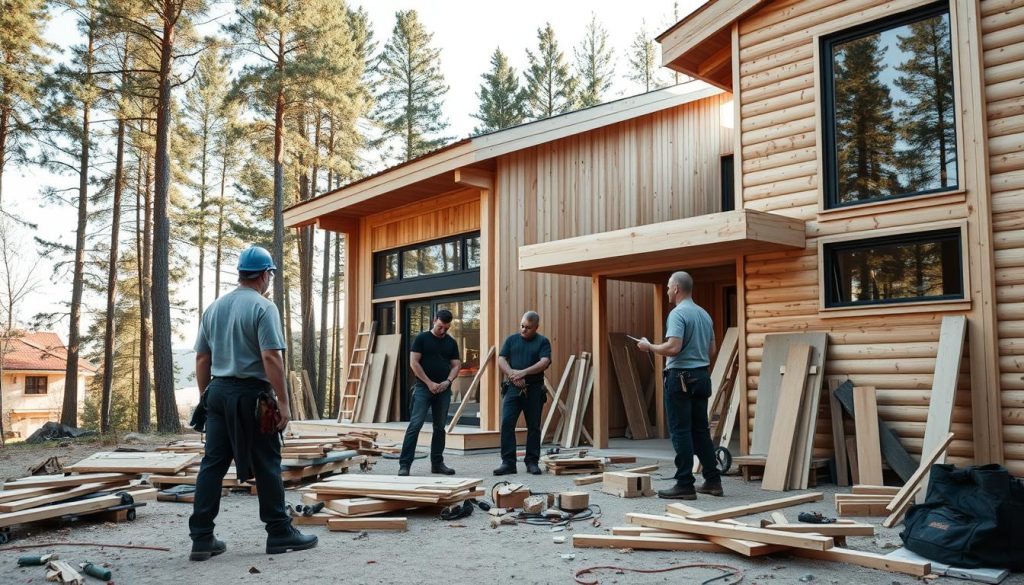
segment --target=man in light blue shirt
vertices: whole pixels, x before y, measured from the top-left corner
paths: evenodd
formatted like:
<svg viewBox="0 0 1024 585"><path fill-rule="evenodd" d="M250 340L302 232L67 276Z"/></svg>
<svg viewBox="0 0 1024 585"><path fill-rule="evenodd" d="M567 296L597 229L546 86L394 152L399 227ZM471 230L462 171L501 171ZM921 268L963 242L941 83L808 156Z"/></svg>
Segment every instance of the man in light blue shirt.
<svg viewBox="0 0 1024 585"><path fill-rule="evenodd" d="M214 521L219 511L222 481L233 460L239 482L255 478L259 502L259 513L267 532L266 553L271 554L311 548L317 544L317 536L302 534L293 528L285 506L281 467L281 434L290 419L290 411L284 376L283 351L285 347L280 314L275 304L266 298L276 267L269 251L253 245L241 253L238 264L239 286L209 306L202 316L196 343L196 376L201 396L201 405L207 411L205 452L197 478L193 513L189 520L190 534L193 543L190 560L203 561L226 551L226 544L214 536ZM281 416L279 427L266 434L260 431L257 419L257 405L262 397L275 396Z"/></svg>
<svg viewBox="0 0 1024 585"><path fill-rule="evenodd" d="M712 391L709 371L710 361L709 357L715 348L713 325L710 315L692 301L693 279L688 273L680 271L672 274L667 285L668 300L675 305L666 321L666 342L654 344L643 338L636 344L639 350L653 352L667 357L664 374L664 398L666 415L671 438L676 455L676 486L657 492L661 498L695 500L698 492L718 496L724 495L710 432L707 413L708 401ZM694 488L693 461L695 450L702 467L704 482L700 488Z"/></svg>

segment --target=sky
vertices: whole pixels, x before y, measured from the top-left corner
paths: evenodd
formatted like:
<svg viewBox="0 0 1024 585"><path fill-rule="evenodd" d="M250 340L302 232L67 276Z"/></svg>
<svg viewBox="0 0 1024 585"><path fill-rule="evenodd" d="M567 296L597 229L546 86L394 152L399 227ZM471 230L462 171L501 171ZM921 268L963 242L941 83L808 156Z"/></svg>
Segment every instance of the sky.
<svg viewBox="0 0 1024 585"><path fill-rule="evenodd" d="M641 89L625 78L627 63L625 53L637 32L644 26L653 38L674 23L672 0L594 1L572 0L519 0L513 3L482 2L478 0L367 0L362 2L349 2L350 6L361 6L369 13L379 50L387 40L394 25L396 11L415 9L441 52L441 69L450 88L445 100L444 111L450 124L447 134L455 138L468 136L478 121L470 115L478 109L477 91L494 49L500 47L520 74L526 67L526 49L536 50L537 30L547 22L551 23L560 47L570 62L593 12L608 31L615 61L615 82L607 100L640 93ZM75 181L32 167L6 169L3 181L4 210L39 227L35 233L23 232L22 252L39 284L39 292L24 302L19 317L26 322L36 313L57 311L71 296L70 276L52 280L52 263L38 257L32 235L74 246L76 218L76 208L45 203L40 195L47 186L72 187ZM68 17L57 17L47 30L47 39L64 46L74 43L77 33ZM83 316L82 331L95 318L102 315L104 299L86 298L88 306ZM173 343L177 348L190 346L193 339L194 313L187 325L178 329ZM178 297L194 309L197 305L198 284L194 279L182 285ZM677 9L682 17L697 8L703 0L679 0ZM221 4L214 7L213 14L230 14L230 4ZM66 339L67 320L54 327ZM208 290L212 291L213 275L209 272ZM662 75L669 79L670 72L663 70Z"/></svg>

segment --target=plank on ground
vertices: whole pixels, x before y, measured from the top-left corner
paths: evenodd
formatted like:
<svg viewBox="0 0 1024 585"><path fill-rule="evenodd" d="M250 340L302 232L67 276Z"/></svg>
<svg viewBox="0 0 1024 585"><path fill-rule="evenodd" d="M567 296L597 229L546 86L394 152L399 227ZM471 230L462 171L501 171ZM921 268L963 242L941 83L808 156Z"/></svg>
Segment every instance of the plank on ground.
<svg viewBox="0 0 1024 585"><path fill-rule="evenodd" d="M199 453L151 452L98 452L72 465L65 467L65 472L77 472L81 473L96 472L110 472L133 473L143 472L160 473L176 473L201 457Z"/></svg>
<svg viewBox="0 0 1024 585"><path fill-rule="evenodd" d="M573 548L605 548L647 550L685 551L698 552L730 552L730 549L706 540L681 538L663 538L651 536L623 536L596 534L574 534L572 538Z"/></svg>
<svg viewBox="0 0 1024 585"><path fill-rule="evenodd" d="M80 501L60 503L3 514L0 514L0 527L26 523L44 519L53 518L69 514L82 514L106 509L121 504L121 497L117 495L110 495L92 498ZM131 490L130 492L135 501L155 500L158 490L154 488Z"/></svg>
<svg viewBox="0 0 1024 585"><path fill-rule="evenodd" d="M603 473L602 473L576 478L573 481L575 485L588 485L603 482ZM660 469L658 464L652 464L624 470L621 470L625 472L636 473L649 473Z"/></svg>
<svg viewBox="0 0 1024 585"><path fill-rule="evenodd" d="M125 483L118 482L114 483L90 483L59 492L45 494L0 504L0 513L14 512L57 502L68 500L97 492L130 487Z"/></svg>
<svg viewBox="0 0 1024 585"><path fill-rule="evenodd" d="M785 532L744 526L729 525L711 522L705 522L646 514L629 513L625 516L630 523L657 528L664 528L708 536L719 536L736 539L748 540L766 544L776 544L798 548L808 548L818 550L826 550L832 547L833 542L831 538L809 534L805 535L798 535Z"/></svg>
<svg viewBox="0 0 1024 585"><path fill-rule="evenodd" d="M709 522L730 518L735 518L789 507L801 504L824 500L824 495L818 491L811 493L776 499L750 504L735 506L719 510L704 512L700 511L694 512L684 512L686 519ZM669 504L669 509L683 510L676 504Z"/></svg>
<svg viewBox="0 0 1024 585"><path fill-rule="evenodd" d="M403 517L397 518L388 517L386 518L333 518L328 521L327 525L329 530L334 531L377 530L391 530L406 531L408 528L407 518Z"/></svg>
<svg viewBox="0 0 1024 585"><path fill-rule="evenodd" d="M804 549L793 549L792 554L799 557L845 563L892 572L905 574L913 576L922 577L931 573L931 563L894 559L872 553L836 547L823 551Z"/></svg>
<svg viewBox="0 0 1024 585"><path fill-rule="evenodd" d="M57 476L42 476L28 477L10 481L4 483L4 490L27 488L42 488L74 486L84 483L127 481L140 478L139 474L131 473L86 473L88 474Z"/></svg>

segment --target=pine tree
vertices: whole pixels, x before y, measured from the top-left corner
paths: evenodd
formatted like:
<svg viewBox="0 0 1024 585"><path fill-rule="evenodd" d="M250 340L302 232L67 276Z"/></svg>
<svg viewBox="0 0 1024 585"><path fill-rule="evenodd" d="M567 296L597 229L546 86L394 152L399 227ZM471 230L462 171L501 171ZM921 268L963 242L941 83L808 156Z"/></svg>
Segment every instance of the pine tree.
<svg viewBox="0 0 1024 585"><path fill-rule="evenodd" d="M844 43L834 57L835 104L834 108L838 165L838 195L841 201L873 199L893 192L897 187L893 170L896 138L891 96L888 88L880 79L886 53L876 34Z"/></svg>
<svg viewBox="0 0 1024 585"><path fill-rule="evenodd" d="M663 81L659 78L657 44L650 35L644 22L641 26L640 30L636 33L627 53L627 60L630 67L626 77L641 87L645 93L663 86Z"/></svg>
<svg viewBox="0 0 1024 585"><path fill-rule="evenodd" d="M0 53L0 202L2 202L3 175L7 164L24 162L27 157L28 138L34 134L37 121L33 120L33 113L39 109L41 96L39 91L43 76L43 69L49 61L45 53L53 47L43 39L43 31L49 18L46 0L5 0L0 8Z"/></svg>
<svg viewBox="0 0 1024 585"><path fill-rule="evenodd" d="M614 67L612 51L608 40L609 36L608 32L598 20L594 13L585 29L584 37L579 47L575 51L577 77L580 81L579 107L590 107L603 103L606 92L611 88L614 71Z"/></svg>
<svg viewBox="0 0 1024 585"><path fill-rule="evenodd" d="M491 70L481 76L483 81L477 94L480 103L478 112L472 115L482 122L474 129L474 133L481 134L521 124L527 118L525 95L520 87L518 76L514 68L510 67L507 56L497 47L491 57Z"/></svg>
<svg viewBox="0 0 1024 585"><path fill-rule="evenodd" d="M529 66L525 74L527 83L526 88L526 97L531 116L535 119L541 119L574 110L578 103L576 89L579 82L571 73L563 52L560 51L551 24L547 23L544 28L537 29L538 46L536 55L527 48L527 55Z"/></svg>
<svg viewBox="0 0 1024 585"><path fill-rule="evenodd" d="M376 68L381 90L376 96L377 106L374 116L382 128L381 144L394 139L400 143L402 161L408 161L442 146L450 138L440 135L448 126L442 115L443 99L449 88L445 83L440 65L440 50L431 46L433 35L426 31L415 10L396 12L396 23L391 37L383 49Z"/></svg>
<svg viewBox="0 0 1024 585"><path fill-rule="evenodd" d="M903 93L903 97L895 102L900 112L900 137L905 146L905 156L901 156L901 170L911 175L907 189L913 191L947 187L956 183L956 146L953 89L953 64L948 15L942 15L909 24L909 35L898 37L898 48L910 57L896 68L900 73L894 83Z"/></svg>

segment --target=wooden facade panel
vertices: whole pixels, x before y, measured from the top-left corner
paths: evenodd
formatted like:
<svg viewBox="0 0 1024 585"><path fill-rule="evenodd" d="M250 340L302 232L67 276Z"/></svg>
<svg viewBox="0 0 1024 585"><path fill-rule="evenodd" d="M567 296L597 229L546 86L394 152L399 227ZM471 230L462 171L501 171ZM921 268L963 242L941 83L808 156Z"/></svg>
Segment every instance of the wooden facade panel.
<svg viewBox="0 0 1024 585"><path fill-rule="evenodd" d="M1001 0L983 0L980 4L982 19L986 91L988 110L988 139L993 207L993 236L997 269L995 276L999 340L1001 396L1003 436L1008 463L1024 467L1024 446L1021 390L1024 386L1024 339L1018 336L1024 331L1024 289L1018 276L1024 266L1024 242L1021 212L1024 208L1024 191L1015 185L1020 183L1019 174L1024 165L1024 110L1020 107L1005 107L1006 102L1018 102L1024 93L1024 68L1020 65L1024 54L1024 38L1017 38L1024 27L1024 6L1006 10Z"/></svg>
<svg viewBox="0 0 1024 585"><path fill-rule="evenodd" d="M587 278L518 271L518 250L520 246L716 212L720 210L721 191L719 157L732 152L733 130L722 123L723 116L731 116L730 96L720 95L499 157L496 186L501 232L498 244L499 338L514 332L523 311L534 309L542 315L541 331L551 340L555 356L548 377L558 381L568 356L592 349L590 310L592 282ZM609 280L607 284L607 331L624 331L636 336L654 334L654 310L651 285ZM612 436L621 435L627 424L614 380L610 389L609 427Z"/></svg>
<svg viewBox="0 0 1024 585"><path fill-rule="evenodd" d="M452 194L405 206L397 209L366 217L367 227L370 233L371 248L374 252L442 238L449 235L469 232L480 229L480 203L478 190L462 190Z"/></svg>

